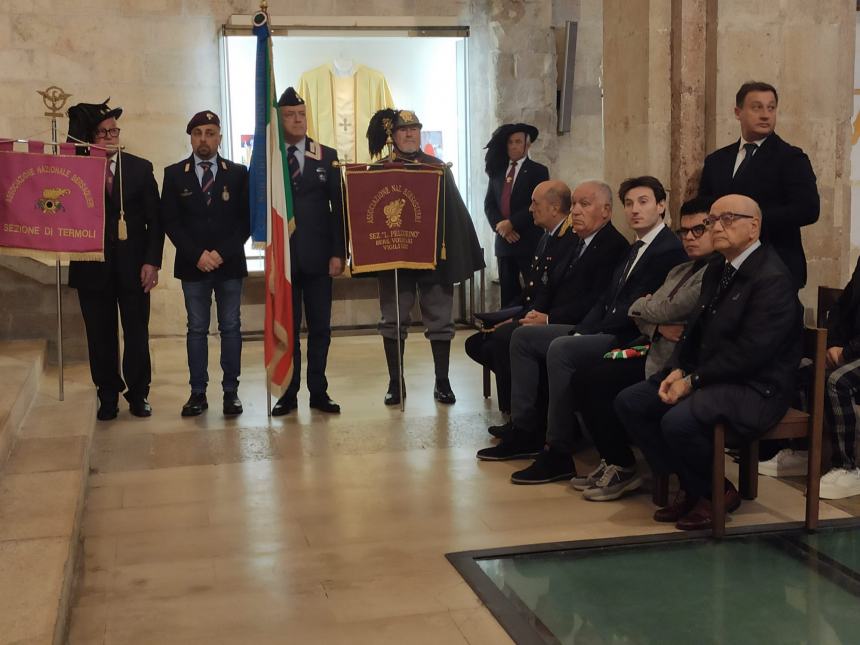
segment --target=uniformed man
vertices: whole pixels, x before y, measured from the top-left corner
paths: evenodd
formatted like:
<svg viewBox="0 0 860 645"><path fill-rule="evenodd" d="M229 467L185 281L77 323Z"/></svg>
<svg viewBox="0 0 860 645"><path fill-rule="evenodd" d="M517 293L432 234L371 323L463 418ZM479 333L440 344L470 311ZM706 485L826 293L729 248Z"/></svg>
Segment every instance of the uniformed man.
<svg viewBox="0 0 860 645"><path fill-rule="evenodd" d="M157 284L162 255L164 236L158 219L158 190L150 161L120 150L120 129L116 121L123 112L121 108L110 108L106 101L101 104L80 103L69 108L69 141L90 143L107 148L104 254L104 262L72 261L69 266L69 286L77 290L86 330L91 374L97 389L99 404L97 415L98 420L110 420L118 415L118 394L124 391L132 416L149 417L153 412L147 399L151 380L151 366L148 341L150 301L149 293ZM123 330L122 376L119 371L118 310ZM89 154L89 148L78 148L78 154Z"/></svg>
<svg viewBox="0 0 860 645"><path fill-rule="evenodd" d="M187 313L187 347L191 394L181 413L184 417L200 415L208 406L206 394L208 382L208 336L212 295L215 295L221 344L220 361L223 372L223 413L228 416L240 415L243 410L238 394L241 357L240 308L243 282L247 269L244 245L250 233L248 172L245 167L222 158L217 152L221 141L220 119L212 110L194 114L186 128L193 152L191 156L165 169L161 201L161 213L164 229L176 248L174 276L181 281Z"/></svg>
<svg viewBox="0 0 860 645"><path fill-rule="evenodd" d="M301 381L300 331L303 305L307 329L307 385L310 395L310 407L329 413L340 413L340 406L329 397L325 372L331 337L332 278L343 274L345 258L344 234L339 170L335 166L338 160L336 151L315 141L307 136L308 122L304 100L290 87L281 96L278 103L287 149L288 169L291 176L295 229L290 238L291 278L294 331L293 373L291 383L272 409L272 416L284 415L297 408L297 396Z"/></svg>
<svg viewBox="0 0 860 645"><path fill-rule="evenodd" d="M410 312L417 296L421 307L426 337L430 340L435 372L434 398L440 403L453 404L456 400L448 376L451 339L454 334L453 311L453 284L465 281L484 266L483 254L477 239L472 221L449 170L441 160L421 151L421 123L412 110L379 110L372 118L367 133L371 156L380 157L390 134L394 144L395 161L409 167L421 168L424 163L444 168L444 217L438 216L437 251L437 264L434 270L399 270L399 288L400 330L396 326L397 306L394 271L383 272L378 277L381 314L380 331L383 339L390 380L384 403L388 405L399 405L401 392L398 386L398 338L403 350L410 320Z"/></svg>

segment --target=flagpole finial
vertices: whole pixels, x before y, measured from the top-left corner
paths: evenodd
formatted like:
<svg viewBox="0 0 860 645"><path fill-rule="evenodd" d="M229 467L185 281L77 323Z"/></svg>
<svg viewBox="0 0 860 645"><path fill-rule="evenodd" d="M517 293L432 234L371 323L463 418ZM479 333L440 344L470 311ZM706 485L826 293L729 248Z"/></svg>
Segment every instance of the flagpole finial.
<svg viewBox="0 0 860 645"><path fill-rule="evenodd" d="M268 8L268 4L266 0L262 0L260 4L260 10L265 12Z"/></svg>

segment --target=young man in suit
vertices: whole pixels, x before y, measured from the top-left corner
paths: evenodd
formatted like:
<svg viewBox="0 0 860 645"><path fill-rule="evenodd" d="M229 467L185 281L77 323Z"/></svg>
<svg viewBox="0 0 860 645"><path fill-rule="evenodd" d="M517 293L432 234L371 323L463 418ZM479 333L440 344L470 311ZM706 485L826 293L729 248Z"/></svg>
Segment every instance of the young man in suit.
<svg viewBox="0 0 860 645"><path fill-rule="evenodd" d="M774 249L760 242L762 214L756 203L747 196L729 195L714 202L707 220L716 250L723 256L710 263L704 276L698 304L666 368L653 377L621 392L615 400L615 410L634 442L640 447L655 475L679 474L681 492L672 504L655 512L655 521L674 522L680 530L710 529L712 523L712 494L726 494L726 510L733 511L740 505L739 495L727 479L725 490L711 491L713 424L724 421L745 440L755 439L781 419L789 408L802 351L802 312L794 279Z"/></svg>
<svg viewBox="0 0 860 645"><path fill-rule="evenodd" d="M513 334L511 345L512 373L516 375L512 384L512 423L499 445L479 451L477 457L483 460L503 460L536 457L535 462L526 469L513 474L511 481L520 484L534 484L573 478L576 473L570 450L561 450L545 445L545 437L561 437L567 435L571 424L572 381L574 374L600 359L604 353L637 337L639 332L627 313L632 302L643 295L654 292L663 282L670 269L686 259L681 243L663 222L666 194L662 184L654 177L646 176L624 180L618 192L636 239L614 271L609 287L581 322L575 325L554 324L522 327ZM546 403L543 396L542 378L546 384Z"/></svg>
<svg viewBox="0 0 860 645"><path fill-rule="evenodd" d="M523 123L503 124L496 129L486 147L485 168L489 181L484 203L485 215L496 234L495 251L498 267L502 308L516 302L521 290L521 280L525 284L533 255L543 232L533 221L529 209L532 193L538 184L549 179L549 173L547 167L530 159L527 155L530 146L538 137L538 129L531 125Z"/></svg>
<svg viewBox="0 0 860 645"><path fill-rule="evenodd" d="M120 150L120 129L116 121L122 113L122 108L109 108L106 101L101 104L80 103L69 109L69 141L89 142L107 148L104 262L72 261L69 266L69 286L77 289L86 330L92 379L97 388L99 403L98 420L110 420L118 415L118 394L124 391L132 416L149 417L153 412L147 399L151 380L151 365L148 341L150 290L157 285L162 256L164 237L158 217L158 190L149 161ZM123 330L122 376L119 371L118 309ZM79 154L89 154L88 148L78 148Z"/></svg>
<svg viewBox="0 0 860 645"><path fill-rule="evenodd" d="M166 168L162 187L161 214L164 229L176 248L174 276L181 281L188 319L187 346L191 393L181 412L183 417L197 416L209 407L206 395L208 383L208 336L212 295L215 296L221 344L220 361L223 372L223 412L227 417L241 414L243 410L238 394L242 344L240 310L243 282L247 269L244 245L250 233L248 172L245 167L222 158L217 152L221 141L220 119L213 111L204 111L193 115L186 128L193 152L190 157Z"/></svg>
<svg viewBox="0 0 860 645"><path fill-rule="evenodd" d="M295 218L295 229L290 238L291 277L294 331L294 355L292 380L271 411L273 416L284 415L297 408L297 397L301 381L301 363L300 334L303 304L308 333L307 340L307 385L310 395L310 407L328 413L340 413L340 406L329 397L325 372L331 337L331 314L333 279L343 273L345 260L344 229L339 169L335 167L338 152L307 137L308 126L305 102L290 86L281 96L278 103L287 151Z"/></svg>
<svg viewBox="0 0 860 645"><path fill-rule="evenodd" d="M698 195L715 198L734 193L748 196L757 202L762 212L761 243L772 245L794 277L798 289L805 285L807 273L800 228L818 221L820 205L815 176L809 158L802 150L784 141L774 132L778 107L778 93L772 85L761 82L747 82L742 85L736 94L735 116L740 125L741 139L708 155L705 160Z"/></svg>

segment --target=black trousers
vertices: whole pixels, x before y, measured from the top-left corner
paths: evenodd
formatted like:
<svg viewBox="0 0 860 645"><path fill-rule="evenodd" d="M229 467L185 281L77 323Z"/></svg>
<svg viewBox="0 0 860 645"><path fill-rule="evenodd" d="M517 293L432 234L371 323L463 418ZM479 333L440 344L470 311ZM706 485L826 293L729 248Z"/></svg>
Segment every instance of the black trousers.
<svg viewBox="0 0 860 645"><path fill-rule="evenodd" d="M577 395L579 411L600 455L607 463L623 467L631 467L635 465L635 460L626 431L613 408L616 395L624 389L645 379L645 357L617 360L603 359L595 363L581 375L575 376L573 388Z"/></svg>
<svg viewBox="0 0 860 645"><path fill-rule="evenodd" d="M519 300L522 289L522 285L528 277L530 271L532 258L529 256L497 256L497 260L500 286L500 302L502 307L506 307Z"/></svg>
<svg viewBox="0 0 860 645"><path fill-rule="evenodd" d="M143 293L142 288L130 289L120 287L114 278L104 288L99 290L78 288L78 297L86 329L91 375L101 398L111 398L128 389L125 395L128 400L139 400L148 396L151 379L151 364L148 341L148 328L150 308L150 295ZM121 320L124 346L122 358L122 376L120 370L118 324Z"/></svg>
<svg viewBox="0 0 860 645"><path fill-rule="evenodd" d="M311 396L321 396L327 393L328 386L325 374L329 347L331 340L331 328L332 278L327 275L315 275L302 273L294 270L292 277L293 320L295 334L293 375L285 395L292 398L296 398L301 382L301 362L300 333L303 310L307 328L307 388Z"/></svg>
<svg viewBox="0 0 860 645"><path fill-rule="evenodd" d="M509 322L497 327L491 332L479 332L469 337L466 341L465 347L467 355L480 364L490 369L495 373L497 390L498 406L499 410L506 413L511 412L511 378L510 343L512 334L519 325L515 322Z"/></svg>

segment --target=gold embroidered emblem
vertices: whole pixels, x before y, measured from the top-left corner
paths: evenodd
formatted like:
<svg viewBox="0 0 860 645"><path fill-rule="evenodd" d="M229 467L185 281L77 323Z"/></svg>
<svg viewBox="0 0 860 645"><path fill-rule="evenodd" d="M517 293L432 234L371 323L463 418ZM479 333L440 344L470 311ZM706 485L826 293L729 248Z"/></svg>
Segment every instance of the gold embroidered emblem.
<svg viewBox="0 0 860 645"><path fill-rule="evenodd" d="M389 228L400 227L402 226L402 212L406 202L405 198L401 198L392 201L383 208L386 219L386 223Z"/></svg>
<svg viewBox="0 0 860 645"><path fill-rule="evenodd" d="M70 190L62 188L47 188L43 190L41 199L37 200L36 205L44 214L55 214L61 210L65 211L60 198L70 194Z"/></svg>

